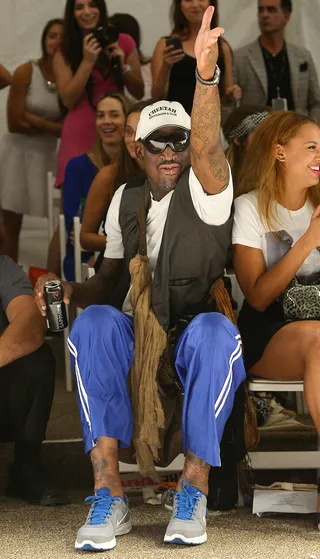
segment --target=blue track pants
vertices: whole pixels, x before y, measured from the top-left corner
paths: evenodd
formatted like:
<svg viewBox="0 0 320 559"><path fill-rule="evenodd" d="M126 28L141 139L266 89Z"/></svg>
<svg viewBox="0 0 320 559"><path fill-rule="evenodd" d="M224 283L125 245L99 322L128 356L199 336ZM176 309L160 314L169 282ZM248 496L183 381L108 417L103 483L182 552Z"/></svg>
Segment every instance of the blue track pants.
<svg viewBox="0 0 320 559"><path fill-rule="evenodd" d="M183 389L184 395L182 425L184 452L189 451L213 466L220 466L220 444L225 424L232 411L235 393L238 387L245 379L246 375L243 363L241 341L237 328L224 316L218 313L206 313L195 317L180 336L175 347L176 367ZM131 403L127 388L127 377L134 358L134 344L133 319L111 306L90 306L75 321L68 342L77 381L80 413L86 452L90 451L95 445L98 438L104 436L117 439L120 447L130 447L133 429L133 417Z"/></svg>

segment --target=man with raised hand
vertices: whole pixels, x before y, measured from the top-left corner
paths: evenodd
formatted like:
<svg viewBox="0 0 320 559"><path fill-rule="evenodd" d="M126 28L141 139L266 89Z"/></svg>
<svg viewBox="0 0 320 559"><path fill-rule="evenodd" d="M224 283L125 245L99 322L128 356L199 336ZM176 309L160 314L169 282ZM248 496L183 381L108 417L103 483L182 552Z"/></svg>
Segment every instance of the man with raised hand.
<svg viewBox="0 0 320 559"><path fill-rule="evenodd" d="M132 449L141 473L156 476L154 465L169 463L182 449L186 457L183 471L177 484L172 515L164 537L164 542L194 545L207 541L206 525L209 467L220 465L220 443L226 422L232 411L235 391L245 378L239 332L232 322L232 315L222 280L231 233L233 188L231 174L220 141L220 117L218 53L217 41L224 29L209 29L214 9L210 6L205 13L195 46L197 62L197 83L191 120L179 103L164 101L153 104L142 111L136 134L138 157L143 158L147 179L142 187L130 181L118 189L113 198L106 221L107 246L104 260L98 273L84 284L65 284L65 300L86 309L75 322L68 342L77 378L81 417L86 450L91 456L95 485L89 515L77 535L75 549L100 551L116 547L116 536L128 533L131 529L130 513L119 475L119 459L123 459L123 449ZM46 312L43 290L44 282L55 277L47 274L37 282L35 294L41 313ZM183 406L170 407L169 402L180 402L183 394ZM181 427L183 448L178 444ZM173 369L168 366L171 352Z"/></svg>

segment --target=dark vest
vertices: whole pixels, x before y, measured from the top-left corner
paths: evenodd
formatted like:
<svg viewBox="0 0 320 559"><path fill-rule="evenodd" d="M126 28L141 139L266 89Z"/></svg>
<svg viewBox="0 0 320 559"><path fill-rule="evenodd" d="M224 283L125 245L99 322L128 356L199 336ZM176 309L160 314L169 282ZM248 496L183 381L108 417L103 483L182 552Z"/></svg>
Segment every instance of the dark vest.
<svg viewBox="0 0 320 559"><path fill-rule="evenodd" d="M223 275L226 262L228 248L230 244L233 215L231 214L227 222L220 226L207 225L199 217L193 205L189 184L189 177L190 167L180 177L170 202L158 259L154 275L152 291L152 308L160 323L166 331L177 323L181 319L199 314L207 309L210 288L216 279ZM140 186L128 183L123 191L119 214L119 221L122 232L124 248L124 274L120 283L110 301L111 304L121 309L130 285L129 262L137 253L139 241L139 230L137 220L137 214L142 190ZM150 190L147 184L145 202L147 210L150 204ZM210 310L216 310L211 306Z"/></svg>

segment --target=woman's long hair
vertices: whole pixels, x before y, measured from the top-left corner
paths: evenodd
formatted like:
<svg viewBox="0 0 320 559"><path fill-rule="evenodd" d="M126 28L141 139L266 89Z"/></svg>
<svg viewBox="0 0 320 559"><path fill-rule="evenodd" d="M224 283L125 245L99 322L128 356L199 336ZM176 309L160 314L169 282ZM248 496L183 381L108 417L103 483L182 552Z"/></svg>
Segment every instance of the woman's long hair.
<svg viewBox="0 0 320 559"><path fill-rule="evenodd" d="M261 123L256 133L254 142L249 149L242 170L238 192L238 196L256 190L258 197L258 207L260 218L267 225L269 229L273 230L278 217L274 210L274 202L284 205L285 195L285 167L275 156L275 149L278 144L285 146L298 134L301 127L306 124L316 124L313 120L306 116L291 111L289 112L278 112L273 114ZM320 202L320 186L316 185L308 189L308 197L315 208Z"/></svg>
<svg viewBox="0 0 320 559"><path fill-rule="evenodd" d="M71 67L73 74L75 74L81 64L83 57L83 35L78 25L74 15L74 10L75 0L67 0L64 15L64 28L63 39L61 45L61 51L66 61ZM100 13L99 25L108 26L108 14L105 0L95 0ZM90 102L92 105L92 77L90 76L86 86L86 91ZM103 60L104 60L107 68L108 62L108 58L102 53Z"/></svg>
<svg viewBox="0 0 320 559"><path fill-rule="evenodd" d="M188 39L190 32L189 26L188 22L183 13L181 9L181 0L173 0L170 12L172 24L172 35L177 34L183 37L183 39ZM212 29L218 26L219 24L218 4L218 0L210 0L209 5L215 6L215 11L212 19L211 26Z"/></svg>
<svg viewBox="0 0 320 559"><path fill-rule="evenodd" d="M46 39L49 32L51 28L55 25L59 25L64 26L64 22L63 19L59 18L55 18L48 21L43 30L41 37L41 44L42 56L45 61L48 57L48 55L46 51Z"/></svg>

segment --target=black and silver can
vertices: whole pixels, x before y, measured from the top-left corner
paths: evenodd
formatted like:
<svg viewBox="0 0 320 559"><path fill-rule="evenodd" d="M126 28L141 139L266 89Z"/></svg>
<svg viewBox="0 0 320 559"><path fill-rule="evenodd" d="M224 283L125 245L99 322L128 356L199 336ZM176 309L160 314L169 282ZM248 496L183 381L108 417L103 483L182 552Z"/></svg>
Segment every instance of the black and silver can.
<svg viewBox="0 0 320 559"><path fill-rule="evenodd" d="M68 326L67 314L65 304L63 301L64 295L64 289L62 283L58 280L50 280L45 283L44 288L44 297L46 302L47 308L46 312L47 314L47 325L50 330L55 332L63 330Z"/></svg>

